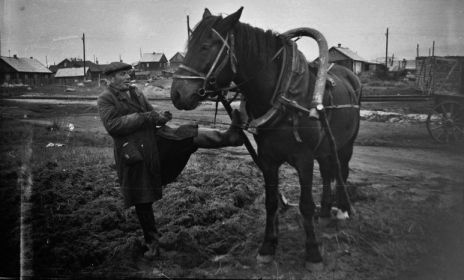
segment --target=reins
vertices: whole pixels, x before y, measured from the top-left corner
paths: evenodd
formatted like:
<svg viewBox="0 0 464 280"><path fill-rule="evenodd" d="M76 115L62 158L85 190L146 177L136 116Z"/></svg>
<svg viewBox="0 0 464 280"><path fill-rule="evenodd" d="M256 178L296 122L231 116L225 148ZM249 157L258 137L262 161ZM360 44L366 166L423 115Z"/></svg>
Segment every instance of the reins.
<svg viewBox="0 0 464 280"><path fill-rule="evenodd" d="M221 36L219 32L212 28L213 33L222 41L222 45L212 65L206 74L196 70L184 64L182 64L178 67L194 75L174 75L172 79L180 79L203 80L203 86L196 92L200 97L211 96L215 96L219 92L228 91L241 88L240 86L254 79L256 75L237 85L219 88L217 87L212 90L207 88L208 85L215 87L216 86L216 77L222 70L226 66L227 62L230 62L230 66L233 73L237 74L237 59L235 53L235 40L233 32L228 32L225 38ZM279 75L279 78L274 91L273 96L276 96L284 71L285 57L286 53L283 45L273 56L257 73L261 72L265 68L268 63L273 62L283 51L284 55L282 63L281 71ZM219 60L227 48L227 53L223 60L219 63Z"/></svg>
<svg viewBox="0 0 464 280"><path fill-rule="evenodd" d="M234 74L236 73L236 66L237 60L235 56L234 49L235 42L233 33L227 33L224 39L213 27L212 32L222 41L222 45L212 65L206 74L203 73L183 64L178 67L194 75L174 75L172 79L194 79L203 80L203 86L196 92L200 97L204 97L208 95L213 95L219 91L223 91L229 88L216 88L213 90L207 90L207 85L216 87L216 77L230 60L231 69ZM227 48L227 53L223 60L219 64L219 61L223 54Z"/></svg>
<svg viewBox="0 0 464 280"><path fill-rule="evenodd" d="M180 64L179 68L188 72L193 75L174 75L172 79L202 80L203 83L202 87L198 89L196 93L201 97L210 96L212 97L217 96L214 119L214 123L215 125L218 109L218 103L220 102L224 103L225 99L223 95L220 99L218 96L232 90L238 90L232 101L238 96L238 91L240 90L240 86L254 79L255 77L250 78L243 82L237 85L220 88L217 87L216 80L216 76L221 72L228 62L230 62L230 66L233 74L237 74L237 59L235 55L235 40L233 32L228 32L225 38L220 35L213 27L212 29L213 33L222 41L222 45L212 65L206 74L196 70L195 69L184 64ZM286 57L286 53L285 46L282 46L274 55L257 73L261 72L265 68L268 63L273 62L282 52L283 54L282 65L276 85L272 97L271 102L271 106L278 92L284 72ZM221 57L227 48L227 53L223 60L219 63ZM215 88L213 90L207 89L208 85ZM247 129L248 125L244 128Z"/></svg>

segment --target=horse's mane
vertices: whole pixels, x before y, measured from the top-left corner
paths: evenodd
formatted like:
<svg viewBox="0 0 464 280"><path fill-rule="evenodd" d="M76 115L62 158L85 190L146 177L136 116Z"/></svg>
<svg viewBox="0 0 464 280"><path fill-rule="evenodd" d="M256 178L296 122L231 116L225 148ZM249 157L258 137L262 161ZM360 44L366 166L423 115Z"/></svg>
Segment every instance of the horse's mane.
<svg viewBox="0 0 464 280"><path fill-rule="evenodd" d="M268 63L285 42L285 39L275 32L271 30L264 31L263 29L243 23L240 23L235 26L237 47L241 50L239 61L252 61L256 62L256 57L260 63Z"/></svg>
<svg viewBox="0 0 464 280"><path fill-rule="evenodd" d="M236 48L241 50L240 51L238 59L242 62L247 62L254 63L255 68L257 59L261 63L268 63L275 54L286 41L284 38L277 33L271 30L264 31L263 29L252 26L248 24L239 22L235 27ZM208 36L210 29L214 27L223 19L222 16L212 16L204 19L196 25L187 46L188 50L192 50L195 54L201 46L201 42L205 41L205 36ZM194 58L185 57L187 64L189 60ZM224 30L217 29L218 32L223 32Z"/></svg>

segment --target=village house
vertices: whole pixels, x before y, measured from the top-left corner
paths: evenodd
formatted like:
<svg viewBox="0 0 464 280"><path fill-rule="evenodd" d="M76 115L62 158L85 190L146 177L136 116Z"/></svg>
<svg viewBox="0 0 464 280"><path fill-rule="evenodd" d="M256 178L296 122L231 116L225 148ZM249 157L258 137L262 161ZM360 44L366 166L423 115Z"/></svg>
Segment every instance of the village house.
<svg viewBox="0 0 464 280"><path fill-rule="evenodd" d="M173 57L169 60L170 66L170 67L172 70L176 70L183 62L185 57L185 52L177 52L177 53L173 55Z"/></svg>
<svg viewBox="0 0 464 280"><path fill-rule="evenodd" d="M45 66L37 60L32 57L28 58L21 58L16 55L12 57L8 57L0 56L0 85L9 84L24 84L33 85L48 84L50 81L52 76L52 72Z"/></svg>
<svg viewBox="0 0 464 280"><path fill-rule="evenodd" d="M89 74L89 67L85 67L85 71L83 67L73 67L71 68L59 68L55 74L55 79L61 84L67 85L72 84L78 82L82 82L84 79L84 71L87 77Z"/></svg>
<svg viewBox="0 0 464 280"><path fill-rule="evenodd" d="M369 69L369 66L366 60L348 48L341 46L339 43L337 47L331 47L329 50L329 63L335 63L346 67L351 70L356 74L359 75L360 73Z"/></svg>
<svg viewBox="0 0 464 280"><path fill-rule="evenodd" d="M161 73L161 71L166 69L168 65L168 61L166 57L163 53L158 53L154 52L152 53L144 53L141 58L138 64L138 70L142 72L146 71L150 71L152 75L156 75Z"/></svg>
<svg viewBox="0 0 464 280"><path fill-rule="evenodd" d="M103 74L104 68L107 64L98 64L98 61L94 62L85 60L85 67L89 69L86 74L86 79L88 80L97 81L103 78ZM72 58L64 58L59 64L53 65L49 67L52 72L56 74L59 69L68 68L80 68L84 67L84 63L82 59ZM82 71L83 73L83 68Z"/></svg>
<svg viewBox="0 0 464 280"><path fill-rule="evenodd" d="M52 76L52 72L46 67L36 59L32 57L28 58L15 56L9 57L4 56L0 57L0 84L21 84L36 85L45 84L49 83Z"/></svg>

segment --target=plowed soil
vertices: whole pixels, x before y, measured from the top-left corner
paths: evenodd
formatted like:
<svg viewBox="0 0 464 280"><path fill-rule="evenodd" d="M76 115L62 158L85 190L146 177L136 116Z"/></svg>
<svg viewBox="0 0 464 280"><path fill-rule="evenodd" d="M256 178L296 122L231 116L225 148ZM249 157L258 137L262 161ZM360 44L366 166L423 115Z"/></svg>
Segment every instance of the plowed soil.
<svg viewBox="0 0 464 280"><path fill-rule="evenodd" d="M113 164L112 141L104 130L93 105L63 105L20 103L1 101L1 170L0 174L1 220L0 276L28 276L44 277L167 278L360 279L464 279L464 150L462 145L442 145L433 143L421 121L391 121L377 117L363 120L351 165L349 189L357 214L346 221L337 223L336 227L324 227L315 222L325 264L323 272L309 272L304 267L304 237L298 209L292 208L279 214L280 224L279 243L275 261L267 265L257 265L256 254L263 237L265 218L263 177L243 147L212 150L200 150L192 156L186 168L176 181L165 187L163 199L153 205L158 228L161 232L161 255L155 260L143 259L142 233L133 209L124 209ZM299 189L297 174L290 166L285 165L280 168L280 189L291 202L298 203ZM175 118L173 124L179 124L188 119L201 120L204 125L213 119L213 112L209 106L190 112L178 112L168 103L155 103L160 108L172 110ZM314 172L314 196L318 202L322 188L318 168ZM390 104L388 108L406 115L414 105ZM220 111L218 128L225 128L229 118ZM366 104L368 109L382 109L380 104ZM71 122L76 129L69 130Z"/></svg>

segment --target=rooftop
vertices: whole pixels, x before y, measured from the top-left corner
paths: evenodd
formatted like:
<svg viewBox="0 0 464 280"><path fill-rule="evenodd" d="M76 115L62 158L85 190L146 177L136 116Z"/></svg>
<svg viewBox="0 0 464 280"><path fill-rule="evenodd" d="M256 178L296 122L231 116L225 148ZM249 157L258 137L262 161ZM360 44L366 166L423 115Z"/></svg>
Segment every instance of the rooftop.
<svg viewBox="0 0 464 280"><path fill-rule="evenodd" d="M344 47L341 47L340 43L337 47L333 47L330 49L335 49L344 55L353 60L358 61L368 61L366 60L358 55L358 54L348 48Z"/></svg>
<svg viewBox="0 0 464 280"><path fill-rule="evenodd" d="M153 52L155 53L145 53L143 54L141 60L140 58L140 62L160 62L161 58L165 55L162 53L157 53Z"/></svg>
<svg viewBox="0 0 464 280"><path fill-rule="evenodd" d="M42 64L37 60L31 57L32 58L21 58L16 56L12 57L6 57L2 56L1 59L2 60L13 68L17 71L19 72L32 73L52 73L47 67Z"/></svg>
<svg viewBox="0 0 464 280"><path fill-rule="evenodd" d="M84 75L84 68L82 67L78 67L80 68L62 68L58 69L55 75L55 78L77 77L83 77ZM85 72L87 72L89 68L90 67L85 67Z"/></svg>

